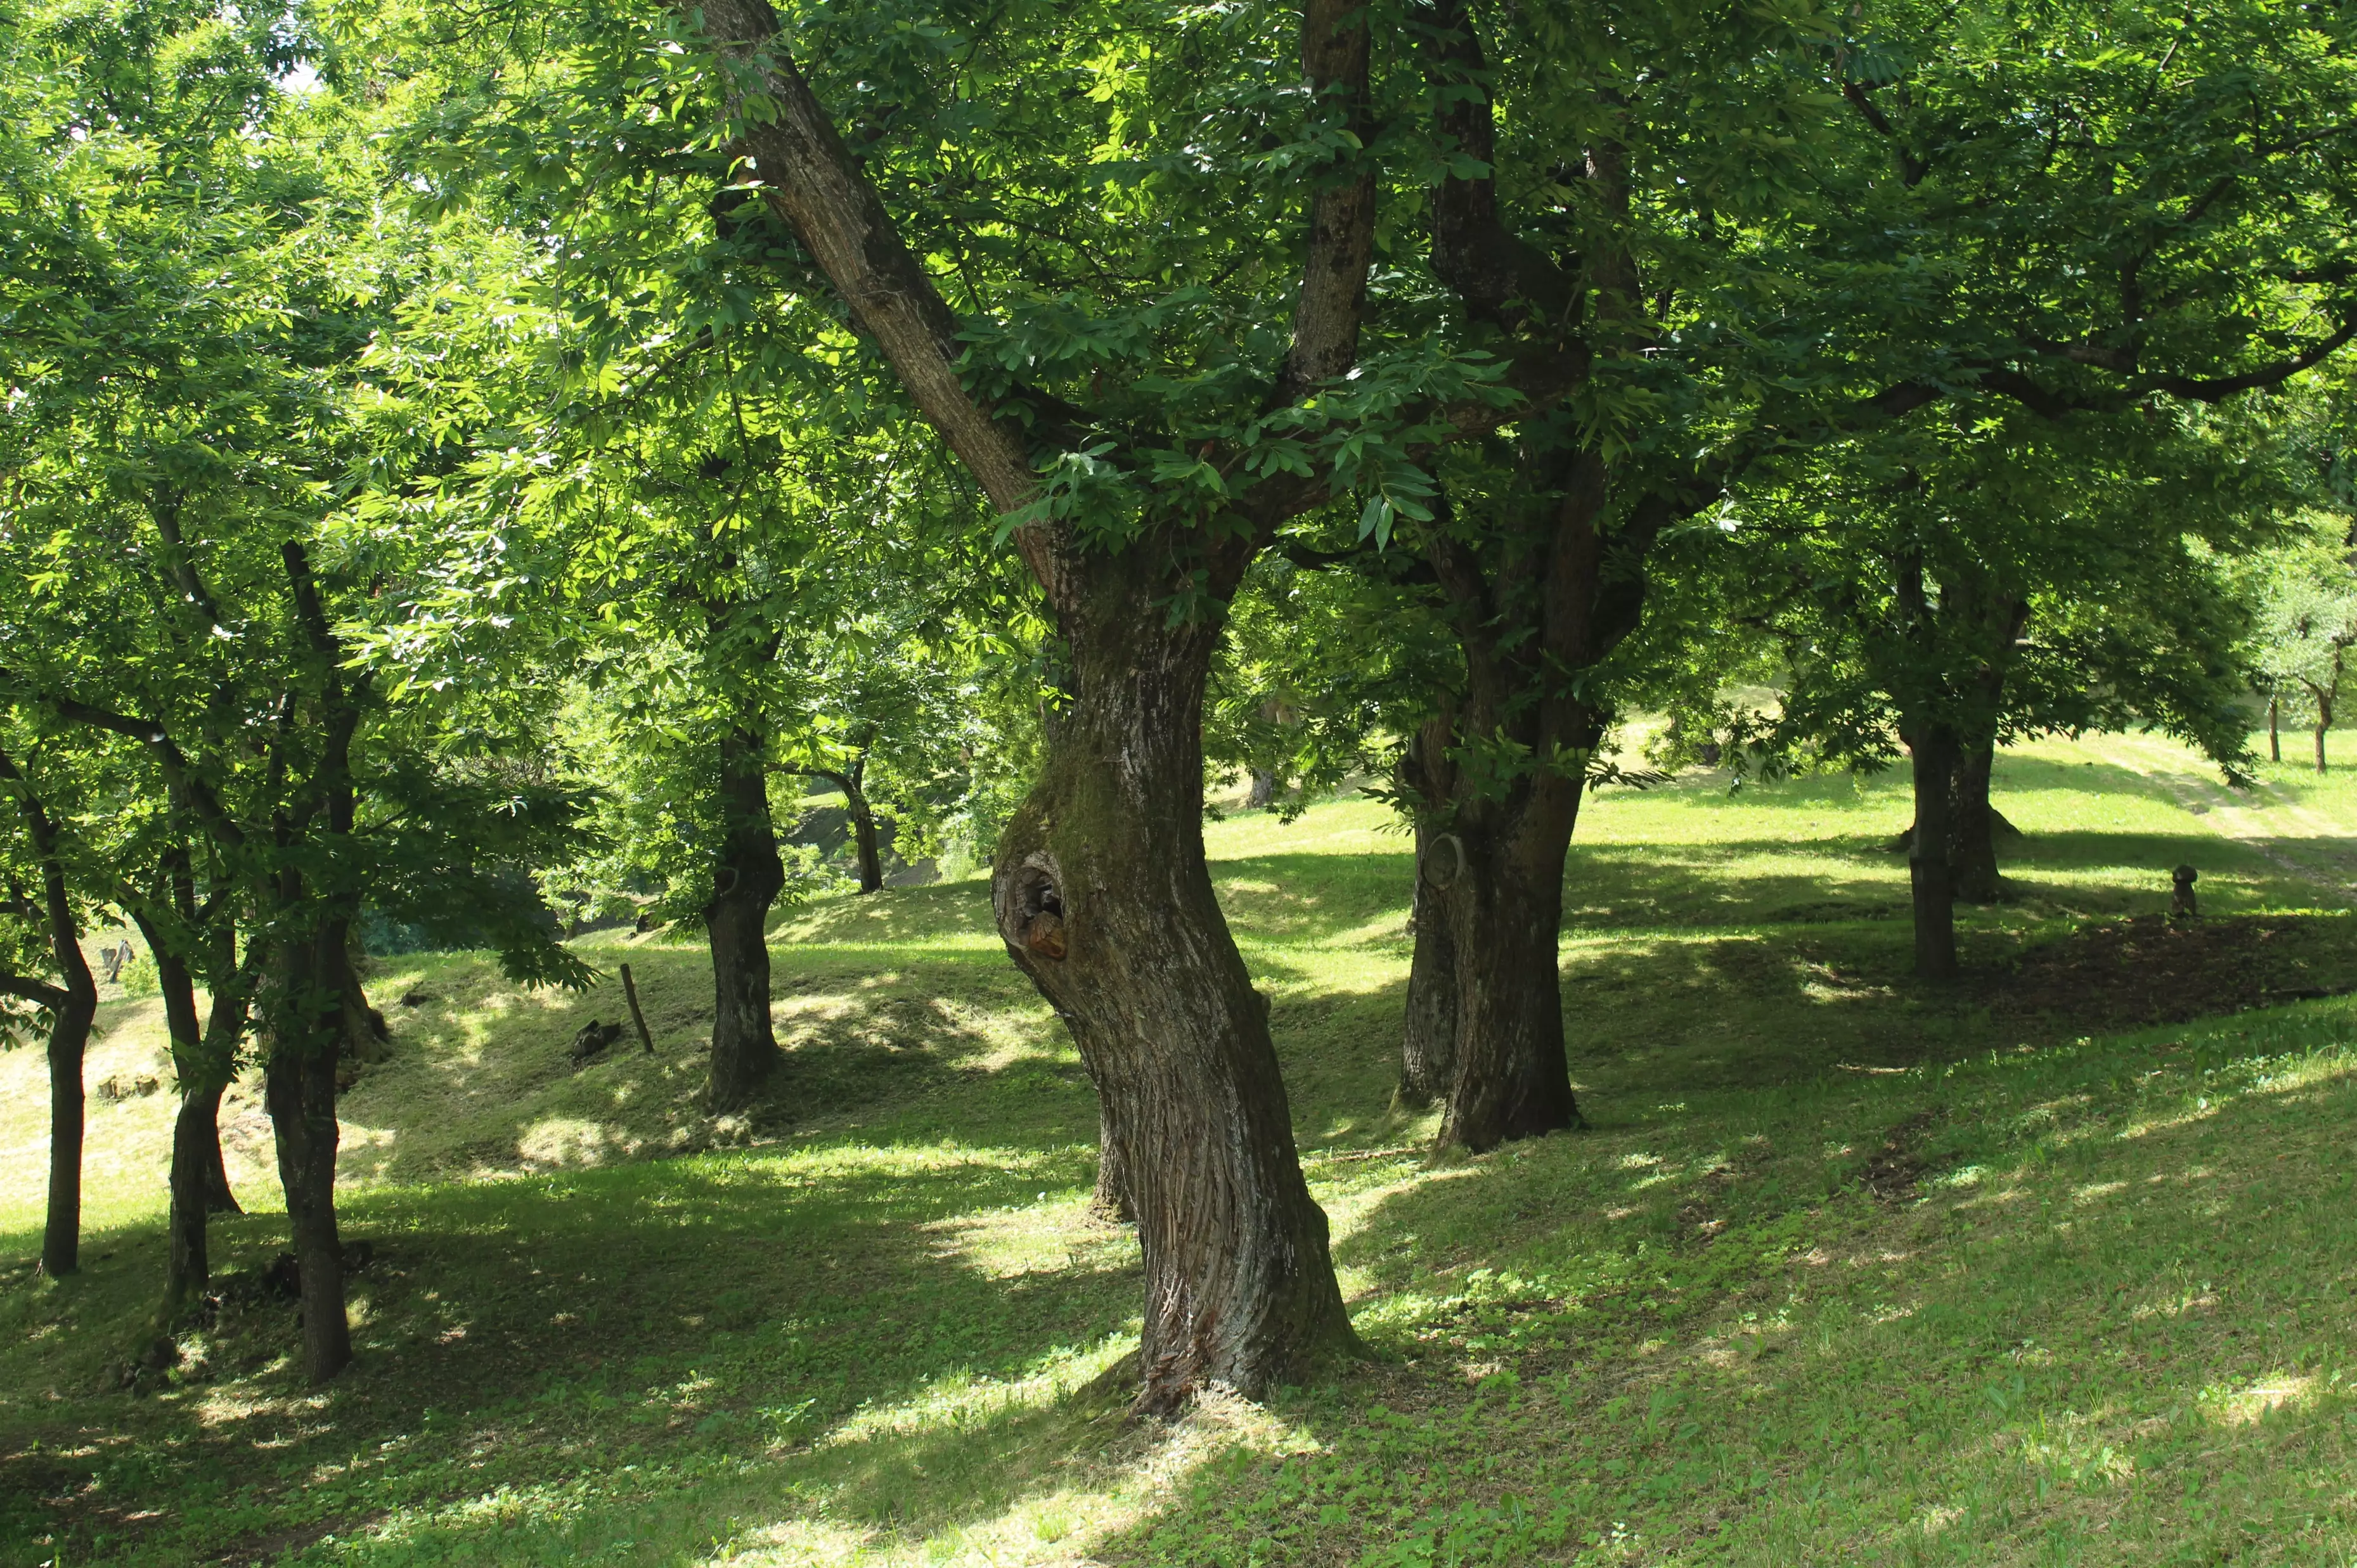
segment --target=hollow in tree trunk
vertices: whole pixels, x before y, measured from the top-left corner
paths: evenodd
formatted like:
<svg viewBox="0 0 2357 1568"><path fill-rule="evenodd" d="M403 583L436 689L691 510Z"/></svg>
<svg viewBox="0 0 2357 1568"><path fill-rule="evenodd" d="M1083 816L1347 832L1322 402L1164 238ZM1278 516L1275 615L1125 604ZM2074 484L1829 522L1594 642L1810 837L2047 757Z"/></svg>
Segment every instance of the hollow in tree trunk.
<svg viewBox="0 0 2357 1568"><path fill-rule="evenodd" d="M1448 1096L1455 1079L1458 1001L1453 911L1449 896L1465 867L1459 842L1428 823L1419 822L1415 829L1415 875L1410 919L1413 946L1405 1004L1399 1095L1402 1103L1421 1108Z"/></svg>
<svg viewBox="0 0 2357 1568"><path fill-rule="evenodd" d="M1911 758L1916 823L1908 847L1913 920L1915 974L1926 980L1947 980L1958 973L1953 922L1954 892L1948 854L1953 835L1952 783L1959 749L1953 733L1939 724L1926 722L1910 726L1906 738Z"/></svg>
<svg viewBox="0 0 2357 1568"><path fill-rule="evenodd" d="M1953 897L1966 902L1984 905L1996 902L2001 896L2001 880L1995 845L1996 817L1989 802L1995 746L1991 740L1959 745L1952 783L1949 856Z"/></svg>
<svg viewBox="0 0 2357 1568"><path fill-rule="evenodd" d="M1201 699L1217 627L1194 620L1173 626L1163 602L1174 563L1146 559L1156 539L1119 553L1068 560L1062 629L1071 662L1071 701L1050 726L1043 776L1005 830L994 868L994 914L1013 958L1072 1027L1123 1155L1144 1255L1146 1294L1139 1411L1168 1414L1203 1389L1225 1385L1250 1396L1300 1374L1320 1351L1356 1346L1330 1262L1327 1224L1302 1176L1263 997L1254 991L1213 895L1202 845Z"/></svg>
<svg viewBox="0 0 2357 1568"><path fill-rule="evenodd" d="M275 1154L299 1275L304 1373L314 1385L332 1380L352 1359L334 1188L339 1136L336 1110L338 1057L346 1034L344 1009L349 983L348 921L327 918L307 933L288 935L278 941L272 958L266 1014L270 1038L265 1065L264 1100L274 1128Z"/></svg>
<svg viewBox="0 0 2357 1568"><path fill-rule="evenodd" d="M718 795L724 832L716 858L714 896L705 909L716 988L708 1095L709 1108L716 1112L739 1109L750 1101L780 1059L770 1013L770 964L766 944L767 916L784 882L769 803L765 738L747 726L733 727L721 744Z"/></svg>

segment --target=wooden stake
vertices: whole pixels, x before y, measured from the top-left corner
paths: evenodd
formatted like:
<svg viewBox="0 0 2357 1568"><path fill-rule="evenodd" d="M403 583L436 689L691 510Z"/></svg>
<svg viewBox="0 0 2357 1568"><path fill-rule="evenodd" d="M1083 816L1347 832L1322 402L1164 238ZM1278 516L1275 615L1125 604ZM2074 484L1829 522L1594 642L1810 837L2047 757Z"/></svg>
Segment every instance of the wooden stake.
<svg viewBox="0 0 2357 1568"><path fill-rule="evenodd" d="M630 965L624 962L620 967L620 974L630 1012L646 1054L655 1054L655 1047L641 1011Z"/></svg>

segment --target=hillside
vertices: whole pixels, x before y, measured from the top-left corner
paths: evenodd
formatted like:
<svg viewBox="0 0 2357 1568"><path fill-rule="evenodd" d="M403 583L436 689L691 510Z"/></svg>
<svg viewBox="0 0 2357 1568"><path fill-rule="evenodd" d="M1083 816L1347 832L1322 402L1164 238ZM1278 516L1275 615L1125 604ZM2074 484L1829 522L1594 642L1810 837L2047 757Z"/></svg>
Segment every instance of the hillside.
<svg viewBox="0 0 2357 1568"><path fill-rule="evenodd" d="M343 1100L347 1232L377 1249L354 1296L359 1363L320 1393L293 1376L289 1312L251 1283L284 1237L253 1083L224 1107L233 1183L253 1214L221 1225L222 1305L173 1389L143 1398L103 1388L156 1283L167 1092L92 1105L86 1273L59 1284L33 1277L43 1146L38 1054L0 1057L0 1563L603 1563L2346 1562L2357 1550L2357 1007L2356 785L2282 769L2240 798L2162 742L2115 736L2007 754L1997 772L2014 899L1963 918L1967 983L1930 996L1908 983L1901 780L1813 779L1727 795L1723 777L1595 799L1575 847L1563 967L1575 1076L1591 1130L1478 1157L1426 1158L1430 1122L1392 1105L1409 857L1383 807L1356 799L1211 826L1220 891L1271 1013L1305 1156L1372 1361L1259 1408L1212 1401L1173 1428L1125 1425L1103 1385L1136 1319L1135 1242L1086 1215L1096 1116L1077 1058L990 932L983 882L907 887L788 911L774 934L776 1013L791 1064L768 1101L720 1121L694 1107L709 974L693 943L607 932L582 944L595 963L632 962L659 1052L619 1047L576 1072L565 1047L583 1021L620 1015L617 986L577 996L519 991L474 954L384 959L369 980L396 1046ZM108 1001L90 1079L161 1075L156 1004ZM2207 920L2189 931L2159 920L2174 865L2195 865Z"/></svg>

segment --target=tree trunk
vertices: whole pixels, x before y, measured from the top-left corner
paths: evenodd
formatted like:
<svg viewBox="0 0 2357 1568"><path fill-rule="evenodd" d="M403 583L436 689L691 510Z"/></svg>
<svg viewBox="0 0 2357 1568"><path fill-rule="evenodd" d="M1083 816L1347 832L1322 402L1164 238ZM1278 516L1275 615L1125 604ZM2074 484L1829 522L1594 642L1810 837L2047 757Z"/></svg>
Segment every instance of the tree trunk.
<svg viewBox="0 0 2357 1568"><path fill-rule="evenodd" d="M2267 714L2268 741L2271 762L2279 764L2282 759L2279 735L2279 720L2280 700L2279 696L2271 695L2268 703Z"/></svg>
<svg viewBox="0 0 2357 1568"><path fill-rule="evenodd" d="M1273 771L1254 768L1251 772L1251 779L1246 803L1246 810L1265 810L1270 807L1275 798L1279 781L1278 776Z"/></svg>
<svg viewBox="0 0 2357 1568"><path fill-rule="evenodd" d="M765 940L768 913L783 886L783 870L769 808L765 737L741 725L731 730L720 747L719 800L724 827L716 872L714 897L705 909L716 991L707 1101L715 1113L736 1110L748 1104L780 1059L770 1013L770 965Z"/></svg>
<svg viewBox="0 0 2357 1568"><path fill-rule="evenodd" d="M1203 1389L1225 1385L1250 1396L1302 1373L1323 1350L1356 1347L1329 1259L1327 1224L1302 1176L1263 997L1254 991L1213 895L1202 843L1201 699L1217 628L1192 621L1174 626L1160 603L1172 564L1143 562L1152 544L1069 561L1066 585L1077 607L1062 618L1074 692L1050 728L1044 774L1005 830L994 869L994 916L1012 956L1069 1024L1101 1093L1138 1223L1146 1272L1140 1411L1169 1414Z"/></svg>
<svg viewBox="0 0 2357 1568"><path fill-rule="evenodd" d="M85 1125L84 1058L96 1005L94 984L77 953L78 983L70 972L66 1002L53 1010L48 1053L50 1096L50 1157L47 1210L41 1255L41 1270L54 1278L78 1272L81 1170Z"/></svg>
<svg viewBox="0 0 2357 1568"><path fill-rule="evenodd" d="M1953 832L1950 793L1959 749L1952 733L1939 725L1914 725L1906 739L1911 754L1916 826L1909 848L1916 975L1921 979L1942 981L1954 978L1958 971L1953 926L1954 892L1948 855Z"/></svg>
<svg viewBox="0 0 2357 1568"><path fill-rule="evenodd" d="M2001 879L1995 847L1996 815L1989 801L1995 745L1992 740L1959 746L1951 787L1952 817L1949 842L1949 858L1953 896L1966 902L1983 905L1996 903L2001 896Z"/></svg>
<svg viewBox="0 0 2357 1568"><path fill-rule="evenodd" d="M44 907L55 962L63 983L61 992L50 999L51 1026L47 1053L50 1094L50 1163L41 1268L57 1278L78 1272L81 1172L85 1129L84 1059L97 1004L96 985L81 947L81 930L69 897L54 825L43 808L27 793L22 801L41 862Z"/></svg>
<svg viewBox="0 0 2357 1568"><path fill-rule="evenodd" d="M283 938L274 957L269 1018L272 1040L265 1068L265 1103L273 1122L276 1157L300 1278L304 1369L314 1385L331 1380L351 1359L334 1187L339 1133L336 1112L338 1057L346 1033L344 1011L349 984L348 922L329 918L309 932Z"/></svg>
<svg viewBox="0 0 2357 1568"><path fill-rule="evenodd" d="M882 888L883 881L877 830L872 810L862 786L863 759L843 781L852 826L860 895L873 894Z"/></svg>
<svg viewBox="0 0 2357 1568"><path fill-rule="evenodd" d="M1415 874L1410 918L1413 947L1406 997L1399 1093L1402 1103L1421 1108L1448 1096L1455 1079L1458 1004L1454 917L1449 895L1465 869L1459 842L1420 821L1415 828Z"/></svg>
<svg viewBox="0 0 2357 1568"><path fill-rule="evenodd" d="M1475 801L1461 812L1452 835L1461 843L1464 872L1450 890L1458 994L1457 1069L1441 1138L1476 1151L1583 1124L1569 1082L1565 1047L1558 952L1565 868L1584 779L1543 773L1526 781L1505 801Z"/></svg>

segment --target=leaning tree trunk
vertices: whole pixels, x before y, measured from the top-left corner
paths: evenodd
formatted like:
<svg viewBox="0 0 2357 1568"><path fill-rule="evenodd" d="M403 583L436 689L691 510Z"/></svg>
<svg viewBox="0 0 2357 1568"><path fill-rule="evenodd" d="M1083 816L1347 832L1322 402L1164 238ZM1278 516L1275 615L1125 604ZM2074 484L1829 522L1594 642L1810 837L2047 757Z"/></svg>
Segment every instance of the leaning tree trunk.
<svg viewBox="0 0 2357 1568"><path fill-rule="evenodd" d="M1404 1104L1421 1107L1448 1097L1455 1081L1458 1003L1454 918L1449 895L1465 868L1458 840L1419 821L1415 828L1415 874L1410 918L1413 945L1405 1013L1399 1096Z"/></svg>
<svg viewBox="0 0 2357 1568"><path fill-rule="evenodd" d="M1907 741L1911 754L1915 820L1909 853L1913 923L1915 973L1927 981L1953 979L1958 971L1953 920L1954 893L1948 855L1953 831L1951 802L1952 778L1958 759L1958 746L1953 733L1938 724L1913 725Z"/></svg>
<svg viewBox="0 0 2357 1568"><path fill-rule="evenodd" d="M334 1188L339 1134L336 1111L338 1056L345 1036L344 1006L349 962L347 921L328 918L312 931L283 938L274 956L267 1015L271 1038L265 1068L264 1101L273 1123L276 1157L298 1271L305 1375L315 1385L332 1380L352 1359Z"/></svg>
<svg viewBox="0 0 2357 1568"><path fill-rule="evenodd" d="M1464 870L1450 890L1458 994L1457 1069L1440 1140L1481 1152L1506 1141L1535 1136L1583 1124L1569 1082L1563 1033L1559 948L1565 868L1584 779L1550 774L1534 777L1506 800L1475 802L1461 813L1452 833Z"/></svg>
<svg viewBox="0 0 2357 1568"><path fill-rule="evenodd" d="M720 746L719 803L725 827L716 862L714 897L705 908L716 990L708 1094L709 1108L717 1113L748 1104L780 1059L770 1012L770 963L766 943L767 915L783 886L783 868L769 809L766 748L760 735L742 726L732 729Z"/></svg>
<svg viewBox="0 0 2357 1568"><path fill-rule="evenodd" d="M1072 1027L1125 1162L1128 1195L1137 1218L1146 1278L1139 1411L1168 1414L1203 1389L1224 1385L1251 1396L1298 1374L1322 1351L1356 1345L1330 1262L1327 1222L1303 1179L1267 1019L1213 895L1202 843L1201 701L1217 628L1193 621L1174 626L1160 603L1167 574L1150 569L1133 550L1071 563L1079 607L1063 618L1074 694L1051 728L1043 776L1004 832L994 868L994 915L1013 958Z"/></svg>
<svg viewBox="0 0 2357 1568"><path fill-rule="evenodd" d="M2001 878L1995 848L1996 814L1989 804L1995 746L1992 740L1958 746L1952 783L1949 857L1953 897L1965 902L1983 905L1996 903L2001 896Z"/></svg>

